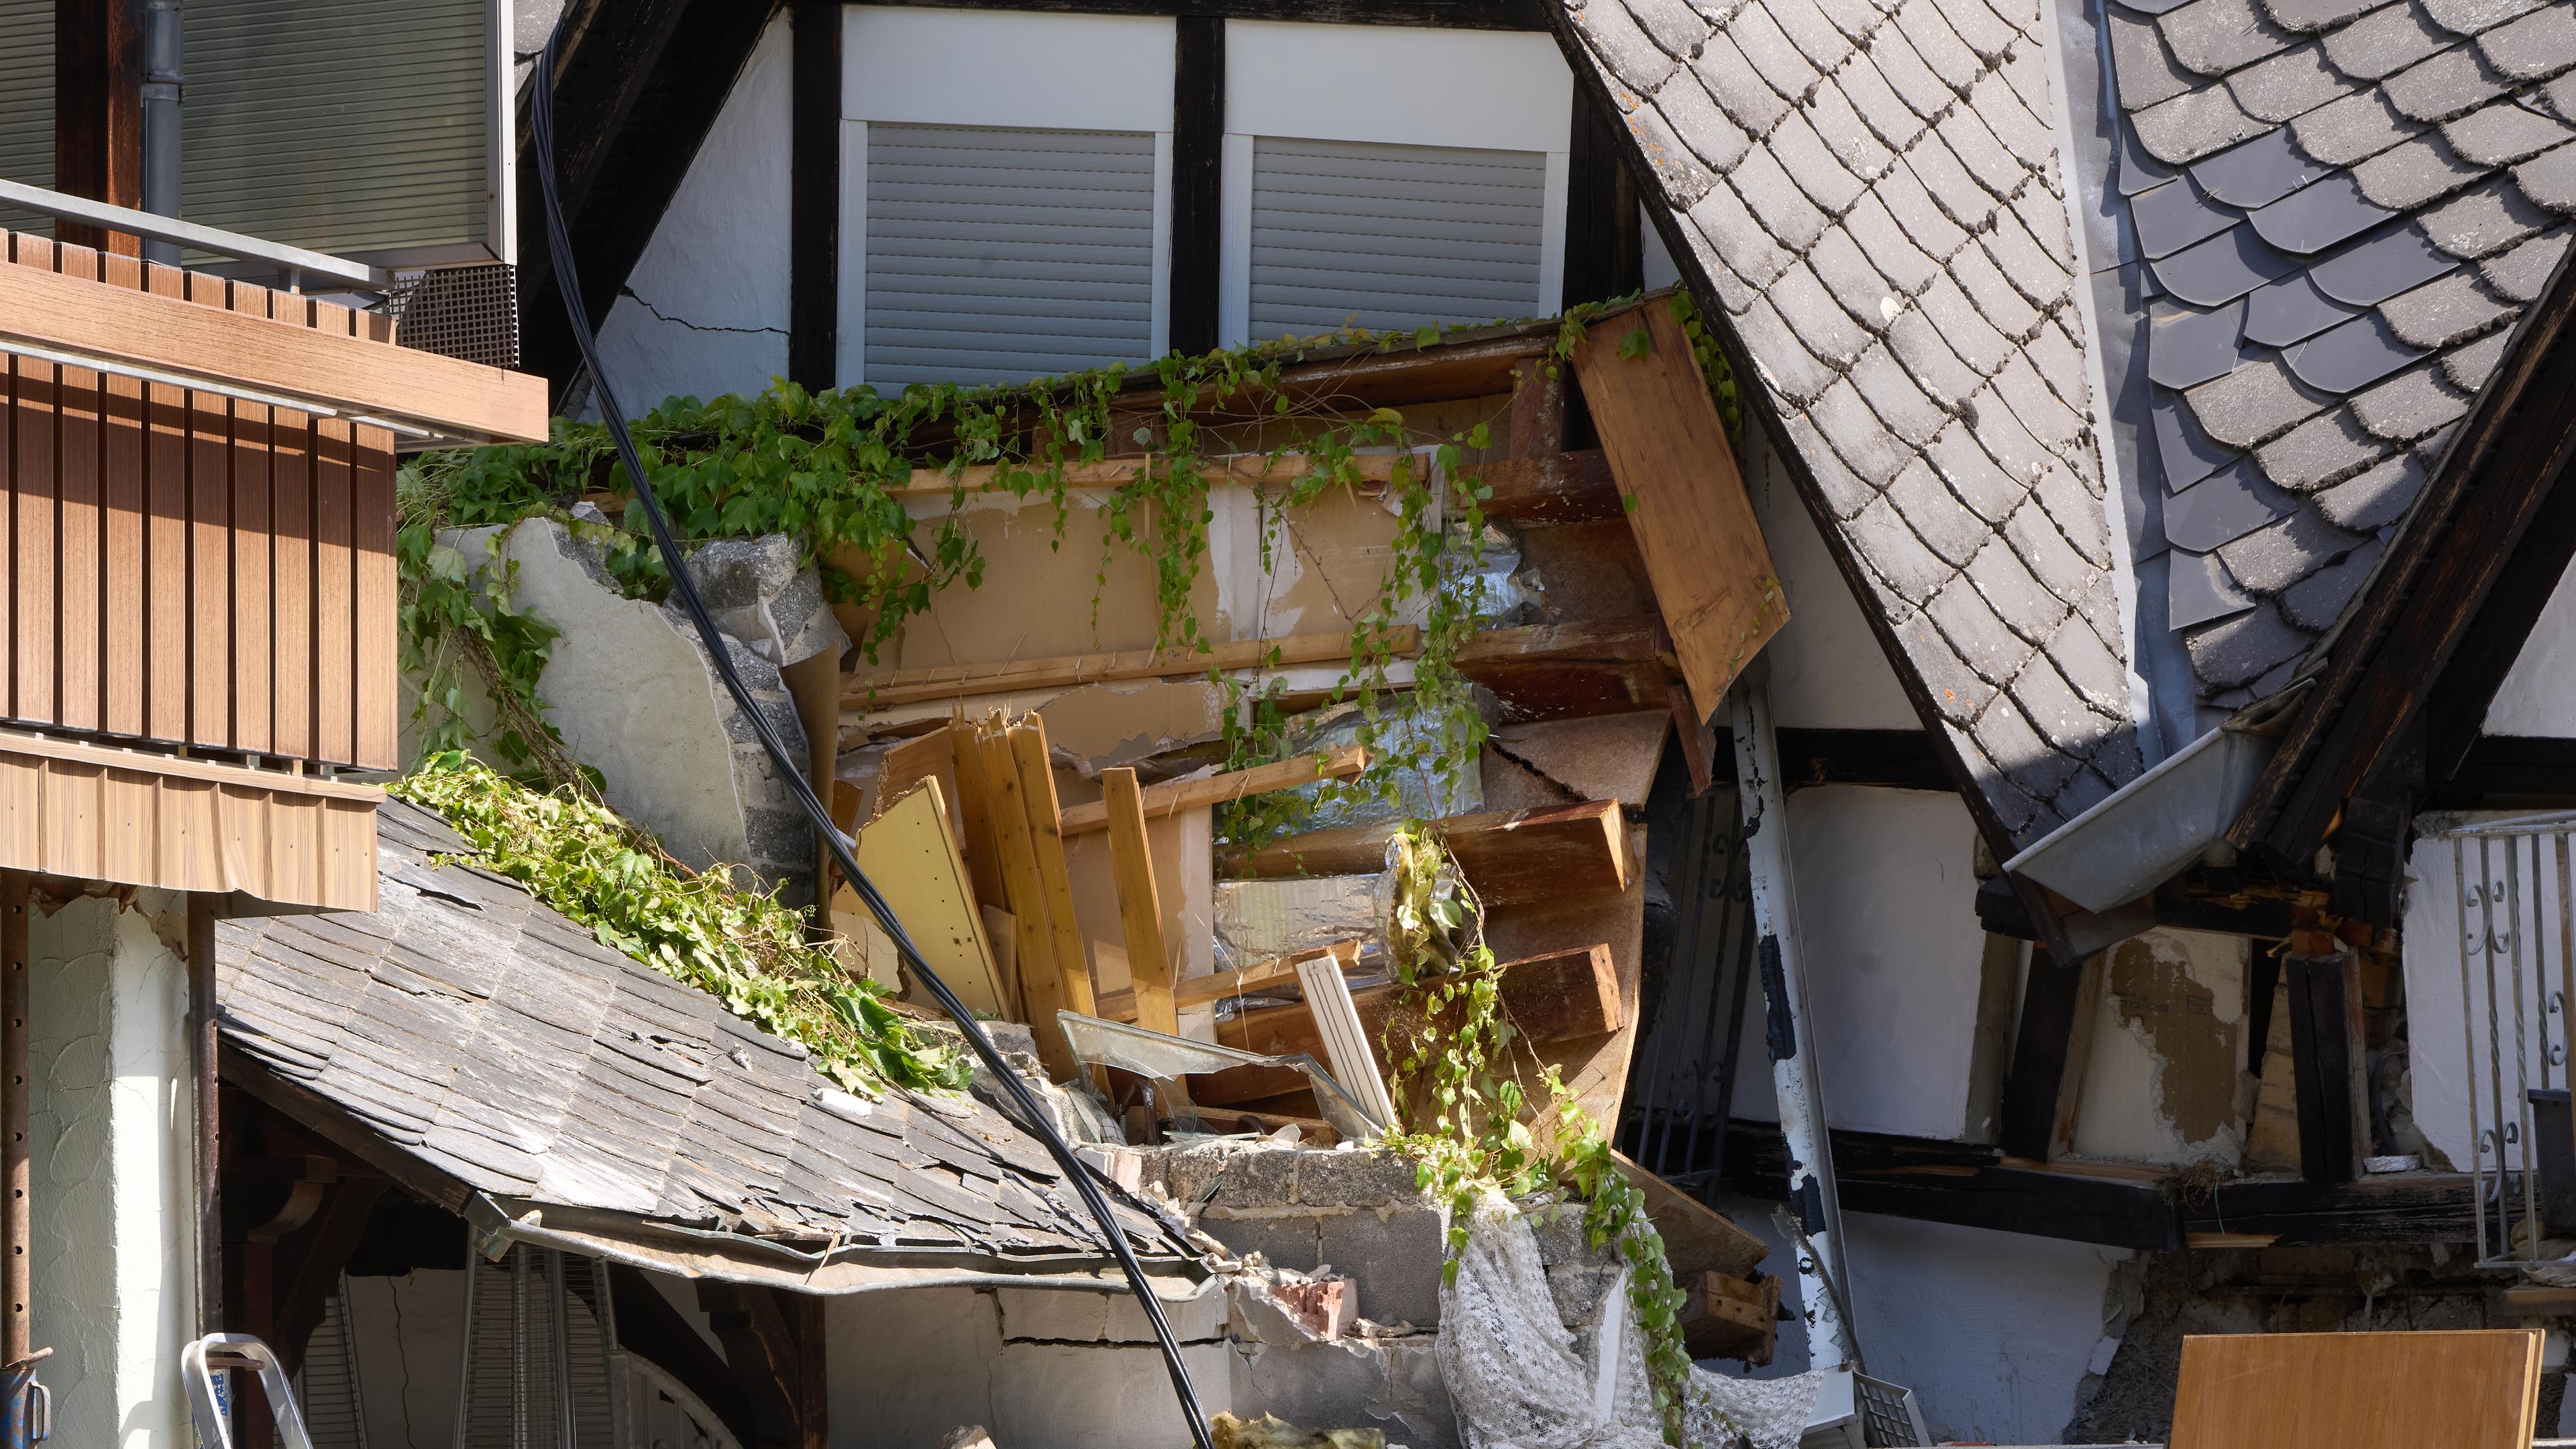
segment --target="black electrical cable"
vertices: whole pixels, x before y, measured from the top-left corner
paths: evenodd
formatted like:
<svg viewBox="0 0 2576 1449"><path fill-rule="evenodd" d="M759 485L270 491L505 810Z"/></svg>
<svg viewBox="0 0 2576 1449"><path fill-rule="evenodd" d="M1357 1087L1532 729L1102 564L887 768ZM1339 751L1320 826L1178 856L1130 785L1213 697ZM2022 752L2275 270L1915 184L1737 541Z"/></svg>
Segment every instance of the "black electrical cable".
<svg viewBox="0 0 2576 1449"><path fill-rule="evenodd" d="M651 488L623 414L599 360L558 198L552 109L558 38L550 38L540 59L532 112L535 157L545 206L544 221L555 280L594 389L594 395L672 579L672 585L725 686L851 886L895 945L902 963L958 1025L976 1055L1010 1095L1025 1126L1037 1135L1100 1227L1157 1340L1197 1449L1214 1449L1209 1429L1176 1339L1110 1207L1027 1086L953 991L926 963L897 916L855 861L850 840L839 831L734 669L729 646L706 609Z"/></svg>

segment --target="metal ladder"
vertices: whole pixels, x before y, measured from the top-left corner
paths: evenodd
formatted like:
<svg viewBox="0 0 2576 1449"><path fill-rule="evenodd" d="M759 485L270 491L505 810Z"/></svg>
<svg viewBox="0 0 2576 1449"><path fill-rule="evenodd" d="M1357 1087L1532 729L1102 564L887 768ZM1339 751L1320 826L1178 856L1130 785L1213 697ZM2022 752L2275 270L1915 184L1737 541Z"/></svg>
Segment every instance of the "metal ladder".
<svg viewBox="0 0 2576 1449"><path fill-rule="evenodd" d="M278 1449L314 1449L286 1374L274 1350L254 1335L218 1333L204 1336L182 1349L181 1374L189 1395L199 1449L233 1449L234 1442L228 1416L229 1395L215 1376L229 1369L255 1370L275 1423Z"/></svg>

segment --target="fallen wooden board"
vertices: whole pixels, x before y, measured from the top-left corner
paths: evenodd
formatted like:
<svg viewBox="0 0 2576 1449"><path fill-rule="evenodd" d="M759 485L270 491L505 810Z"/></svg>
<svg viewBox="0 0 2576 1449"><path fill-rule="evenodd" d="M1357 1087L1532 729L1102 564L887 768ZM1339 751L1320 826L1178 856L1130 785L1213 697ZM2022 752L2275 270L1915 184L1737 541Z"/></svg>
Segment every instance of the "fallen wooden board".
<svg viewBox="0 0 2576 1449"><path fill-rule="evenodd" d="M1341 958L1345 972L1355 965L1360 942L1342 942L1263 960L1241 969L1185 980L1176 985L1173 995L1175 1007L1182 1010L1211 1005L1227 998L1257 993L1264 989L1294 986L1298 981L1297 966L1304 960L1327 954ZM1102 990L1098 995L1099 1014L1108 1020L1135 1021L1132 990Z"/></svg>
<svg viewBox="0 0 2576 1449"><path fill-rule="evenodd" d="M1627 807L1643 810L1674 721L1670 710L1658 710L1633 714L1513 724L1496 728L1486 744L1571 792L1576 800L1615 800Z"/></svg>
<svg viewBox="0 0 2576 1449"><path fill-rule="evenodd" d="M923 959L970 1008L1008 1018L1019 1009L1008 982L998 972L951 830L936 780L923 780L856 834L856 860L912 938ZM865 914L854 892L845 885L835 899L835 910L852 916Z"/></svg>
<svg viewBox="0 0 2576 1449"><path fill-rule="evenodd" d="M1666 1253L1677 1281L1698 1273L1716 1273L1739 1279L1754 1271L1770 1251L1765 1241L1616 1151L1612 1155L1623 1176L1642 1193L1649 1218L1664 1242Z"/></svg>
<svg viewBox="0 0 2576 1449"><path fill-rule="evenodd" d="M2285 1446L2331 1445L2338 1449L2526 1449L2533 1441L2541 1374L2542 1332L2530 1329L2189 1335L2183 1341L2169 1449L2281 1449Z"/></svg>
<svg viewBox="0 0 2576 1449"><path fill-rule="evenodd" d="M1118 767L1102 771L1104 823L1110 834L1115 891L1126 947L1137 1023L1150 1030L1177 1036L1179 1028L1173 990L1174 969L1164 943L1163 914L1146 832L1146 806L1133 768Z"/></svg>
<svg viewBox="0 0 2576 1449"><path fill-rule="evenodd" d="M1742 669L1788 619L1787 601L1720 417L1689 341L1668 305L1652 303L1596 322L1574 350L1573 363L1650 577L1694 701L1712 710ZM1631 343L1641 326L1650 345L1640 354Z"/></svg>
<svg viewBox="0 0 2576 1449"><path fill-rule="evenodd" d="M1430 823L1488 907L1624 893L1635 872L1622 810L1617 801L1591 801L1565 806L1479 813ZM1384 869L1386 842L1399 825L1388 822L1326 830L1290 837L1253 851L1229 850L1218 857L1219 873L1233 878L1370 873Z"/></svg>
<svg viewBox="0 0 2576 1449"><path fill-rule="evenodd" d="M1601 945L1504 963L1498 987L1500 1011L1531 1042L1544 1043L1596 1037L1618 1031L1626 1019L1609 946ZM1217 1026L1220 1044L1267 1055L1284 1055L1305 1052L1325 1060L1325 1040L1307 1006L1300 1005L1253 1010ZM1384 1053L1380 1037L1398 1012L1402 987L1386 985L1351 994L1374 1055Z"/></svg>
<svg viewBox="0 0 2576 1449"><path fill-rule="evenodd" d="M1057 1020L1057 1011L1066 1007L1054 938L1047 924L1044 883L1040 875L1027 803L1006 731L995 718L977 732L976 749L982 761L1006 891L1007 908L1014 918L1016 931L1015 967L1022 1002L1027 1009L1039 1054L1053 1080L1068 1080L1079 1068Z"/></svg>
<svg viewBox="0 0 2576 1449"><path fill-rule="evenodd" d="M1347 631L1215 644L1204 654L1149 649L948 665L850 675L844 682L840 701L845 709L883 708L904 704L1099 683L1203 676L1209 671L1346 662L1352 655L1352 634ZM1392 632L1388 643L1398 658L1419 650L1419 630L1408 625Z"/></svg>
<svg viewBox="0 0 2576 1449"><path fill-rule="evenodd" d="M1284 761L1192 779L1165 782L1140 791L1143 818L1164 818L1193 808L1213 806L1253 795L1294 788L1322 780L1351 778L1368 769L1369 757L1363 746L1347 746L1319 755L1303 755ZM1061 817L1060 831L1067 836L1106 828L1111 823L1107 800L1068 807Z"/></svg>
<svg viewBox="0 0 2576 1449"><path fill-rule="evenodd" d="M1493 629L1470 635L1461 645L1454 664L1462 676L1490 690L1501 700L1506 716L1515 719L1550 719L1626 713L1667 707L1675 661L1671 643L1660 618L1641 616Z"/></svg>
<svg viewBox="0 0 2576 1449"><path fill-rule="evenodd" d="M1543 1068L1556 1067L1575 1102L1608 1132L1618 1122L1636 1040L1642 968L1646 886L1643 871L1633 871L1624 893L1547 897L1489 915L1486 941L1501 959L1513 960L1607 943L1615 971L1622 1024L1612 1033L1553 1042L1515 1042L1510 1050L1507 1069L1518 1074L1527 1091ZM1555 1141L1559 1131L1555 1113L1533 1112L1531 1126L1544 1149ZM1623 838L1630 859L1643 859L1645 828L1634 825Z"/></svg>

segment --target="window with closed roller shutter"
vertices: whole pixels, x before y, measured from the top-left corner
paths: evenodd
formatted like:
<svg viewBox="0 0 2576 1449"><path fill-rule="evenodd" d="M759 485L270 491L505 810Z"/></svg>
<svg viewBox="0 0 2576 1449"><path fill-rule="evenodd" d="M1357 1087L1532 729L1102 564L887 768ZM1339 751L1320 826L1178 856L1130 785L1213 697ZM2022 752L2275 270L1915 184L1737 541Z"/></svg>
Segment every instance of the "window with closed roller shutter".
<svg viewBox="0 0 2576 1449"><path fill-rule="evenodd" d="M17 0L0 4L0 178L46 189L54 185L54 50L55 6ZM52 219L0 206L0 228L51 235Z"/></svg>
<svg viewBox="0 0 2576 1449"><path fill-rule="evenodd" d="M1541 153L1259 137L1253 139L1249 330L1254 340L1319 333L1351 325L1377 330L1410 330L1432 323L1468 324L1553 311L1540 294L1547 166Z"/></svg>
<svg viewBox="0 0 2576 1449"><path fill-rule="evenodd" d="M1148 133L965 127L872 123L866 129L864 381L887 390L909 382L1014 383L1153 356L1156 193L1156 137Z"/></svg>

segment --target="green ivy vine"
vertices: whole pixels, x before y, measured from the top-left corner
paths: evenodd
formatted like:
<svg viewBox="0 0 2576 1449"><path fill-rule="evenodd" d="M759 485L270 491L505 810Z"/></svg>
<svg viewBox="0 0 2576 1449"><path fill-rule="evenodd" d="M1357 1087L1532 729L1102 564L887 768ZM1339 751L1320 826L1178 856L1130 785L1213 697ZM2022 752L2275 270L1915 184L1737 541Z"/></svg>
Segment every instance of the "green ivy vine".
<svg viewBox="0 0 2576 1449"><path fill-rule="evenodd" d="M873 1095L888 1083L918 1088L963 1088L972 1077L967 1058L945 1031L915 1025L890 1007L876 983L848 973L836 959L807 940L802 916L769 893L747 890L722 871L694 873L678 865L648 836L577 788L540 793L460 752L438 752L388 788L391 794L436 812L478 850L472 862L522 883L539 900L591 930L597 940L664 975L712 994L737 1016L811 1051L819 1070L845 1090Z"/></svg>
<svg viewBox="0 0 2576 1449"><path fill-rule="evenodd" d="M1684 1301L1641 1191L1621 1173L1604 1125L1581 1105L1552 1064L1538 1074L1555 1130L1545 1144L1521 1117L1529 1097L1507 1050L1518 1032L1502 1011L1499 966L1483 935L1483 905L1454 871L1438 838L1417 822L1399 831L1390 845L1390 867L1395 873L1394 909L1387 929L1401 996L1381 1039L1401 1126L1390 1145L1415 1160L1418 1186L1449 1204L1447 1281L1454 1281L1476 1203L1488 1190L1519 1198L1555 1185L1585 1203L1586 1238L1595 1249L1614 1244L1629 1270L1630 1300L1642 1332L1648 1377L1666 1441L1680 1449L1691 1365L1680 1322Z"/></svg>

